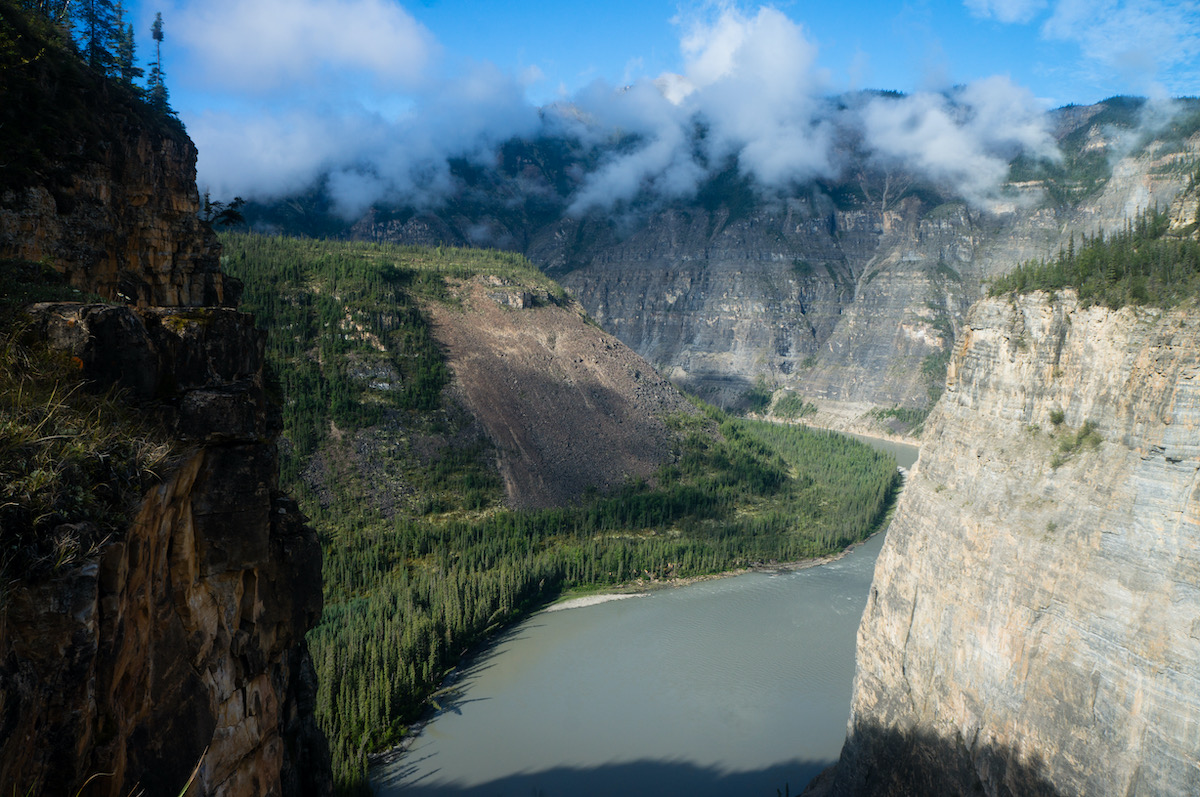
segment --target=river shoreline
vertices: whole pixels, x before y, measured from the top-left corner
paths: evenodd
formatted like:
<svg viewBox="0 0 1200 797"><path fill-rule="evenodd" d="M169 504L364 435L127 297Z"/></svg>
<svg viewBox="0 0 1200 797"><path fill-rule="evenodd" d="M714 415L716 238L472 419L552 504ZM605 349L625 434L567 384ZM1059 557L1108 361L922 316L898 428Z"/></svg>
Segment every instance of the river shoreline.
<svg viewBox="0 0 1200 797"><path fill-rule="evenodd" d="M877 531L837 552L816 557L786 562L755 563L731 570L695 576L637 580L607 587L595 592L580 590L564 595L547 605L513 618L507 627L511 629L520 623L538 614L599 605L607 602L639 597L647 597L654 592L753 573L785 573L796 572L838 561L886 531L891 522L889 516ZM479 657L502 642L505 630L501 630L464 653L458 665L449 671L430 700L432 710L419 720L406 728L404 736L399 743L383 751L368 755L369 766L373 769L390 764L405 754L421 734L425 727L441 713L442 709L436 699L439 695L453 695L457 683ZM873 439L893 444L910 445L899 441L877 437ZM860 438L871 436L849 433ZM908 469L900 468L907 478ZM841 434L848 434L840 430L830 429Z"/></svg>
<svg viewBox="0 0 1200 797"><path fill-rule="evenodd" d="M513 620L511 627L542 613L578 609L624 599L647 597L656 591L679 588L699 583L754 573L787 573L800 571L838 561L887 530L885 526L864 539L851 544L839 552L808 559L780 563L758 564L723 572L688 577L629 582L609 588L602 592L580 596L565 596L543 608L531 612ZM390 764L406 753L425 728L441 711L440 705L431 700L434 710L407 728L403 740L386 750L368 755L369 766L373 768ZM498 644L503 635L501 631L464 655L460 663L445 676L433 697L442 694L452 694L458 681L482 653Z"/></svg>
<svg viewBox="0 0 1200 797"><path fill-rule="evenodd" d="M685 577L675 577L652 580L638 580L614 586L602 592L581 596L564 596L539 612L546 612L583 608L611 601L637 597L647 597L654 591L679 588L702 582L734 577L754 573L787 573L800 571L838 561L886 530L885 526L867 537L851 544L839 552L802 560L752 565L722 572Z"/></svg>
<svg viewBox="0 0 1200 797"><path fill-rule="evenodd" d="M729 794L772 794L785 783L806 783L835 758L844 740L852 682L854 642L876 557L887 535L879 535L830 567L817 567L809 560L803 573L771 579L778 567L755 568L763 575L717 581L689 590L659 590L654 600L616 603L573 614L541 613L504 636L496 652L487 652L455 682L456 696L436 697L443 709L412 743L407 756L371 776L379 796L453 797L462 794L526 795L537 792L600 797L613 794L724 797Z"/></svg>

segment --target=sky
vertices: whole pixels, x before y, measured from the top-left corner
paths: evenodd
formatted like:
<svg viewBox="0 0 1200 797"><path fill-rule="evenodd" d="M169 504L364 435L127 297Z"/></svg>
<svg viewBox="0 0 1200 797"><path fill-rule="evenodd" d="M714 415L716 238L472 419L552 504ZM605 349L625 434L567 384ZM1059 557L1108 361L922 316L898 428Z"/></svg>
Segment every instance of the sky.
<svg viewBox="0 0 1200 797"><path fill-rule="evenodd" d="M149 29L156 11L164 18L163 63L171 101L200 150L199 183L219 197L271 198L302 190L324 173L347 219L379 200L433 205L453 187L444 159L461 156L484 161L508 137L567 132L600 146L616 132L638 132L643 143L632 152L602 159L571 202L571 213L603 209L646 189L669 199L693 192L712 163L733 157L768 190L840 172L833 140L853 128L879 165L902 164L924 176L946 182L983 207L993 200L1004 162L1017 151L1056 157L1039 111L1071 103L1088 104L1119 93L1162 98L1200 95L1200 0L981 0L885 2L782 2L772 5L686 0L609 0L579 4L543 0L137 0L128 5L143 63L153 55ZM906 97L873 100L833 118L825 99L857 89L896 90ZM699 161L690 135L698 119L710 129Z"/></svg>

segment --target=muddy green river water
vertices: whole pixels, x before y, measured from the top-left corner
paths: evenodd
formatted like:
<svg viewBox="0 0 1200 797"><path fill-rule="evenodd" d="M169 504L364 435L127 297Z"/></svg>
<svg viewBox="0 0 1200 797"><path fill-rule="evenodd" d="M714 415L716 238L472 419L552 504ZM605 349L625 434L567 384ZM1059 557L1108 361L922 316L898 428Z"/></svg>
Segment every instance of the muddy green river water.
<svg viewBox="0 0 1200 797"><path fill-rule="evenodd" d="M845 735L854 669L855 636L884 534L879 534L835 562L794 572L747 574L580 608L540 612L517 626L457 673L454 692L403 755L373 771L376 794L430 797L556 797L773 795L787 788L794 795L838 755ZM916 460L916 448L889 443L905 468Z"/></svg>

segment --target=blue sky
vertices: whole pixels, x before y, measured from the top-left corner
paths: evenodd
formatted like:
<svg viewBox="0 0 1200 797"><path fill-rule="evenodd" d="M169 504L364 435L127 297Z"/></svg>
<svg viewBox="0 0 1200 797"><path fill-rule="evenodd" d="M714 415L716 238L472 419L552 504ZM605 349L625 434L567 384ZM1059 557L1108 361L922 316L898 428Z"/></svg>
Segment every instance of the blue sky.
<svg viewBox="0 0 1200 797"><path fill-rule="evenodd" d="M1200 95L1200 3L1159 0L962 0L958 2L785 2L769 5L649 0L610 0L581 4L531 0L145 0L130 8L143 61L150 55L149 25L156 10L165 16L164 64L173 104L201 149L200 179L217 193L278 194L298 189L322 170L342 169L347 193L366 196L440 190L436 161L455 150L482 152L497 139L538 130L537 106L570 102L607 124L655 131L663 145L643 158L637 174L670 189L691 184L690 165L672 160L667 119L676 112L639 90L617 103L614 99L626 87L655 87L688 113L739 114L774 131L767 142L730 122L729 150L750 163L766 147L821 148L823 141L786 132L813 121L813 98L864 87L916 93L944 91L952 86L991 86L971 96L1022 108L1096 102L1113 94ZM781 172L762 166L761 175L794 179L821 174L830 164L797 156ZM1024 131L1015 134L1023 146L1036 139ZM793 109L783 116L770 109L782 103ZM744 102L747 92L761 97L757 105Z"/></svg>

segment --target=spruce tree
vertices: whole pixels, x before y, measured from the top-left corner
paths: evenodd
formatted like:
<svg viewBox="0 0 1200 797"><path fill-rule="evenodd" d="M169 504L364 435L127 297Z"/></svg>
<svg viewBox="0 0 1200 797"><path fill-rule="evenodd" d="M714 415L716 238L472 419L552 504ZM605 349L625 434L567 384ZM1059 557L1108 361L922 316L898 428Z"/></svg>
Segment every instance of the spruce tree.
<svg viewBox="0 0 1200 797"><path fill-rule="evenodd" d="M143 70L135 65L135 46L133 25L124 22L125 9L119 2L116 6L116 37L114 51L114 63L116 76L127 85L132 85L134 80L144 74Z"/></svg>
<svg viewBox="0 0 1200 797"><path fill-rule="evenodd" d="M155 61L151 64L147 82L147 89L151 106L164 113L173 115L174 111L170 108L168 91L165 84L161 58L161 43L164 39L162 13L158 12L152 25L151 31L155 44Z"/></svg>
<svg viewBox="0 0 1200 797"><path fill-rule="evenodd" d="M98 71L108 74L113 72L115 62L114 47L119 35L116 9L110 0L83 0L77 7L77 23L82 41L83 54L89 66Z"/></svg>

